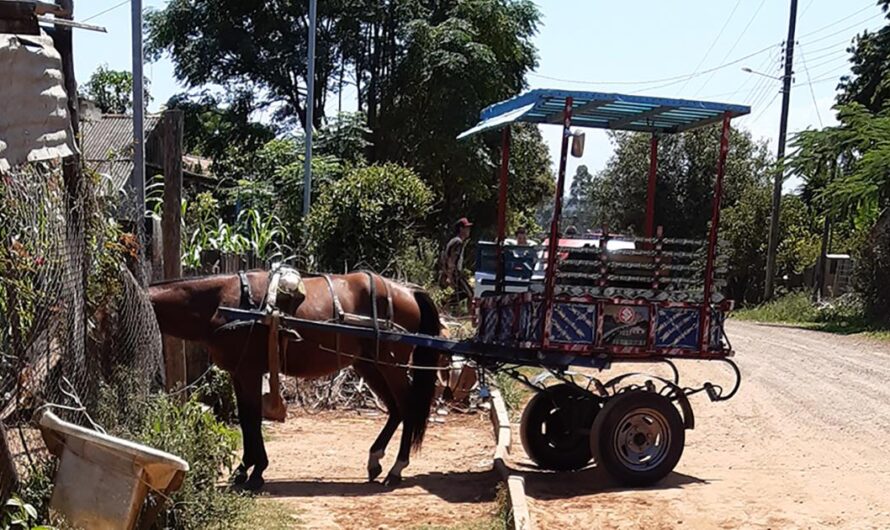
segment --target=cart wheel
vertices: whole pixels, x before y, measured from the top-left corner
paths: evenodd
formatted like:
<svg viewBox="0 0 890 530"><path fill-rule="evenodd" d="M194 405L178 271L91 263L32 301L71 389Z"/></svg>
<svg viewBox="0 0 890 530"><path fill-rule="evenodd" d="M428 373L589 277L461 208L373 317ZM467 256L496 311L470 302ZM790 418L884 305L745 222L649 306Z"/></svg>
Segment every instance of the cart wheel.
<svg viewBox="0 0 890 530"><path fill-rule="evenodd" d="M592 395L572 385L566 384L559 384L537 393L529 402L523 412L520 431L523 448L530 458L541 468L553 470L575 470L585 467L591 459L589 439L589 431L594 419L600 408L599 400Z"/></svg>
<svg viewBox="0 0 890 530"><path fill-rule="evenodd" d="M634 391L621 394L608 400L594 420L590 439L591 451L599 465L603 465L607 472L623 486L646 486L656 483L672 471L681 457L685 441L684 424L678 411L668 399L656 393L644 391Z"/></svg>

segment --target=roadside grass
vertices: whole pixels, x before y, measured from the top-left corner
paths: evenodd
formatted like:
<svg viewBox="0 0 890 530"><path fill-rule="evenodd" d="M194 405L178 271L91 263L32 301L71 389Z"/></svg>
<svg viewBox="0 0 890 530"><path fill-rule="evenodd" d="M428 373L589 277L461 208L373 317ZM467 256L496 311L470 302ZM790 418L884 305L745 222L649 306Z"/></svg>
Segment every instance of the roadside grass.
<svg viewBox="0 0 890 530"><path fill-rule="evenodd" d="M730 318L746 321L781 324L807 329L843 335L859 334L873 339L890 341L890 327L869 320L865 314L862 303L853 295L848 294L820 305L812 303L809 292L797 291L782 296L770 302L734 311Z"/></svg>

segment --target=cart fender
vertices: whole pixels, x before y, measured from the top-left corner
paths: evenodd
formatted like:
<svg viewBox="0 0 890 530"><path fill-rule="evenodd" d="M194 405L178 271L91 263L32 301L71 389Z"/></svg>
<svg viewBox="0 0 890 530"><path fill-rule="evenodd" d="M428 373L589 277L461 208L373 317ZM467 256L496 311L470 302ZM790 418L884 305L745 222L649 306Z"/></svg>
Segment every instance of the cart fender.
<svg viewBox="0 0 890 530"><path fill-rule="evenodd" d="M694 414L688 398L677 385L665 381L668 387L672 389L677 397L677 403L681 410L684 422L684 427L688 430L693 430L695 421L694 418Z"/></svg>

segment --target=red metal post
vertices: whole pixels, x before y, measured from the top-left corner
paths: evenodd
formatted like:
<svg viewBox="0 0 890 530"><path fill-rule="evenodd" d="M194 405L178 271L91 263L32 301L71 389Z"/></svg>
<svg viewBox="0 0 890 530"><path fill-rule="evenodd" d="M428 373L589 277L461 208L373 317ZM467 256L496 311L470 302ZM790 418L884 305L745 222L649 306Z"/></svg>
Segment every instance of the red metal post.
<svg viewBox="0 0 890 530"><path fill-rule="evenodd" d="M727 111L723 118L717 169L717 176L714 188L712 207L712 212L708 242L704 284L702 319L700 343L702 351L707 351L709 347L709 339L711 291L713 283L720 212L726 161L729 148L730 125L731 117Z"/></svg>
<svg viewBox="0 0 890 530"><path fill-rule="evenodd" d="M658 136L653 132L650 142L650 153L648 179L647 194L647 204L645 226L645 238L652 238L655 233L655 202L656 186L657 164Z"/></svg>
<svg viewBox="0 0 890 530"><path fill-rule="evenodd" d="M547 265L545 281L545 309L544 330L542 344L546 348L549 344L551 318L556 279L556 264L559 241L559 227L561 216L569 141L571 134L570 130L572 113L573 97L566 97L563 120L563 133L554 206L551 223L547 254Z"/></svg>
<svg viewBox="0 0 890 530"><path fill-rule="evenodd" d="M502 134L502 152L499 182L499 192L497 225L496 274L495 291L499 293L504 291L505 271L505 265L503 251L506 232L506 214L510 148L510 125L504 127Z"/></svg>

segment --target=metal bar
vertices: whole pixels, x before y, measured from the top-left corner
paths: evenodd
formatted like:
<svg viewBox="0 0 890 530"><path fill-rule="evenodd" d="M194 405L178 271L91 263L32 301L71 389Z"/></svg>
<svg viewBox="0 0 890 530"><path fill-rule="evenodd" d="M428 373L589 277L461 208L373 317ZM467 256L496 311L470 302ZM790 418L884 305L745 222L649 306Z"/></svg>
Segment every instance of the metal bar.
<svg viewBox="0 0 890 530"><path fill-rule="evenodd" d="M673 109L675 107L665 106L660 106L650 110L615 120L610 120L608 126L611 128L621 127L627 125L653 117Z"/></svg>
<svg viewBox="0 0 890 530"><path fill-rule="evenodd" d="M559 227L562 210L562 201L564 192L566 165L567 161L573 101L572 96L567 96L563 113L563 130L560 160L559 164L554 208L551 221L547 260L547 268L545 272L545 309L542 338L542 343L545 348L549 345L550 326L556 277L556 267L557 251L559 244Z"/></svg>
<svg viewBox="0 0 890 530"><path fill-rule="evenodd" d="M55 17L37 16L37 20L41 23L50 24L98 32L107 33L107 29L105 27L101 26L83 23Z"/></svg>
<svg viewBox="0 0 890 530"><path fill-rule="evenodd" d="M305 142L303 212L304 219L309 213L311 202L312 177L311 170L314 98L316 34L316 26L317 0L309 0L309 9L308 48L307 95L306 99Z"/></svg>
<svg viewBox="0 0 890 530"><path fill-rule="evenodd" d="M702 324L700 328L700 343L702 351L707 351L709 334L711 289L714 281L714 270L721 203L726 161L729 148L729 142L731 115L727 112L724 116L720 141L717 170L717 174L712 205L712 211L706 261L704 284L704 307L702 311Z"/></svg>
<svg viewBox="0 0 890 530"><path fill-rule="evenodd" d="M506 230L506 210L509 169L510 147L510 128L509 124L504 127L502 134L502 143L501 162L499 182L499 191L497 227L496 270L495 292L499 293L503 292L503 284L505 276L504 245Z"/></svg>
<svg viewBox="0 0 890 530"><path fill-rule="evenodd" d="M572 111L570 108L570 113L577 116L581 116L585 112L605 106L613 102L613 100L593 100ZM550 123L559 123L563 121L564 117L564 113L562 114L556 114L547 120ZM571 107L572 97L567 97L567 106Z"/></svg>
<svg viewBox="0 0 890 530"><path fill-rule="evenodd" d="M645 227L645 237L652 238L655 233L655 205L656 183L658 157L658 136L653 133L650 140L649 166L647 192L647 203Z"/></svg>

